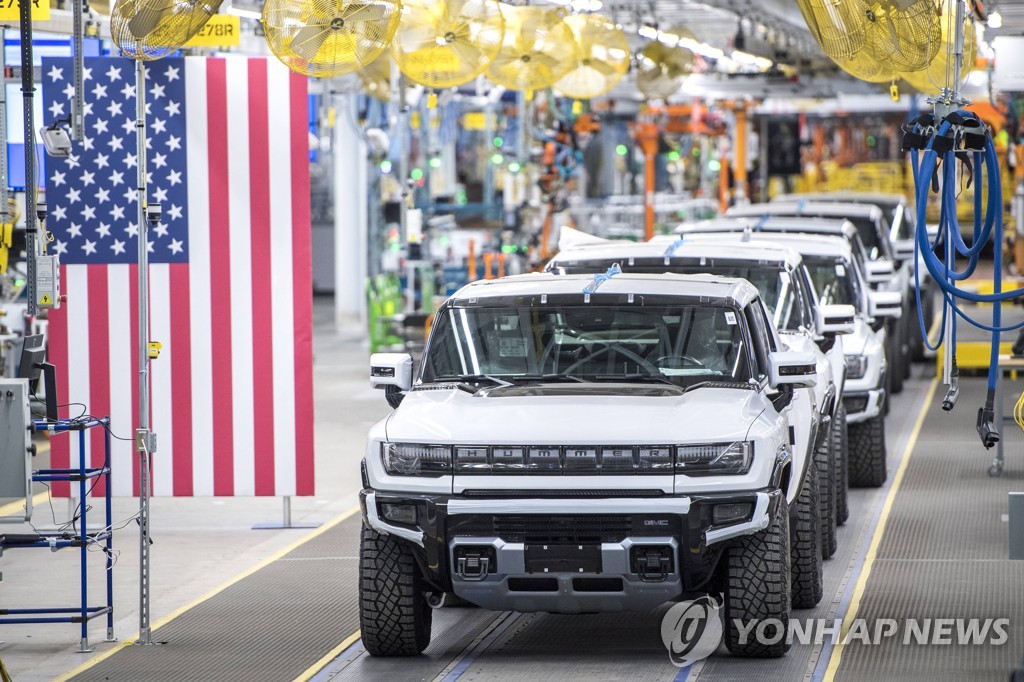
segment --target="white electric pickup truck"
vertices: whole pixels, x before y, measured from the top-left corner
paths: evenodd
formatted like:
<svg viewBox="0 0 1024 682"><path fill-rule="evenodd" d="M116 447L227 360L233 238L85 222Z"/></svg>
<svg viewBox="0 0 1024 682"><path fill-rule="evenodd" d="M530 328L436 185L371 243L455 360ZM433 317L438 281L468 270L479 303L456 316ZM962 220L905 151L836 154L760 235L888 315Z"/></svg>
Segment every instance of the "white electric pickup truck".
<svg viewBox="0 0 1024 682"><path fill-rule="evenodd" d="M795 414L789 418L795 428L797 448L795 457L801 469L804 457L814 457L819 478L818 484L821 556L829 559L837 549L836 526L846 521L848 515L845 453L847 449L845 417L841 399L845 362L841 335L853 331L855 310L850 306L820 306L799 252L764 241L739 243L727 235L719 244L706 240L696 243L673 237L657 237L646 243L587 239L582 246L564 248L548 263L547 270L561 274L600 273L616 265L626 272L708 274L746 279L756 287L783 342L788 348L816 354L819 380L813 389L821 423L816 441L809 441L810 424L793 423ZM800 570L794 569L794 607L813 606L818 599L798 588ZM563 228L560 247L579 239L569 228ZM815 543L814 539L794 539L798 542ZM795 498L791 490L789 497L791 504Z"/></svg>
<svg viewBox="0 0 1024 682"><path fill-rule="evenodd" d="M911 301L915 298L912 262L913 252L910 260L896 260L890 236L890 226L886 221L883 211L877 205L834 201L829 202L780 200L764 204L749 204L730 208L726 216L751 218L764 216L798 218L828 223L847 222L853 226L866 255L865 272L871 275L868 283L878 290L899 292L902 297L903 316L887 320L888 360L890 371L889 380L892 393L901 393L905 377L909 375L911 358L910 325Z"/></svg>
<svg viewBox="0 0 1024 682"><path fill-rule="evenodd" d="M362 468L363 525L360 554L360 618L363 644L371 655L413 655L429 644L432 610L450 594L487 609L571 613L651 609L665 602L697 594L722 595L726 646L737 656L783 656L789 644L774 628L788 628L791 598L788 489L795 475L792 438L785 410L818 381L814 354L783 350L756 288L744 280L698 275L609 274L597 276L536 274L472 283L449 298L436 315L420 366L414 373L409 355L377 354L371 357L371 385L384 389L399 407L370 430ZM740 636L747 625L766 630L764 639Z"/></svg>
<svg viewBox="0 0 1024 682"><path fill-rule="evenodd" d="M887 385L886 320L902 314L902 299L897 292L871 291L867 283L861 265L853 253L848 239L840 236L776 232L758 235L740 232L732 235L738 241L766 238L800 252L821 304L851 304L857 313L854 331L842 339L847 368L844 385L843 400L849 432L848 476L850 485L856 487L879 487L886 481L887 473L884 419L888 397ZM712 239L719 242L724 232L715 230L715 223L707 223L708 233L688 232L685 238L689 240Z"/></svg>

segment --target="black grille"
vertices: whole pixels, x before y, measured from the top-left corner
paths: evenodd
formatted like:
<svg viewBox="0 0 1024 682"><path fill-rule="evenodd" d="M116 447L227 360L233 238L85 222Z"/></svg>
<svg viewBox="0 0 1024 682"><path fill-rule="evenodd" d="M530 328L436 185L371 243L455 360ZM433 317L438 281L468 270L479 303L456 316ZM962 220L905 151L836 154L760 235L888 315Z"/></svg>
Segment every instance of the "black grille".
<svg viewBox="0 0 1024 682"><path fill-rule="evenodd" d="M558 582L556 578L521 578L508 578L508 589L511 591L534 592L558 592Z"/></svg>
<svg viewBox="0 0 1024 682"><path fill-rule="evenodd" d="M572 582L573 590L577 592L623 592L623 582L621 578L574 578Z"/></svg>
<svg viewBox="0 0 1024 682"><path fill-rule="evenodd" d="M678 517L660 516L593 515L589 516L507 515L500 516L473 515L450 517L448 521L448 537L496 537L508 542L532 544L567 544L610 543L620 542L629 536L678 536L680 529Z"/></svg>
<svg viewBox="0 0 1024 682"><path fill-rule="evenodd" d="M844 396L843 401L848 412L855 413L866 411L869 401L868 396Z"/></svg>

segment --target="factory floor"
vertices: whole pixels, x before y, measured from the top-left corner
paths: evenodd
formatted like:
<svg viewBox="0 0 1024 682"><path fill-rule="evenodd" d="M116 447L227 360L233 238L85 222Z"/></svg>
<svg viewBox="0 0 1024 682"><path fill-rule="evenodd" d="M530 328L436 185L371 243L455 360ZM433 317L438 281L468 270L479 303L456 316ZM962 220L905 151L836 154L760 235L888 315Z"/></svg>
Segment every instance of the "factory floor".
<svg viewBox="0 0 1024 682"><path fill-rule="evenodd" d="M434 612L433 639L424 656L400 659L370 659L359 642L355 596L359 517L351 512L359 485L358 464L366 428L389 410L380 395L365 387L366 350L335 337L327 309L319 307L316 342L318 497L293 500L294 520L326 522L317 530L251 530L252 524L280 518L279 499L159 499L154 502L153 607L156 647L125 646L137 629L137 533L134 525L120 531L115 541L123 551L116 570L116 644L105 643L101 621L89 628L96 653L79 655L76 625L0 626L0 656L16 682L51 679L70 672L75 680L359 680L610 679L804 679L877 680L1006 679L1024 651L1024 606L1018 598L1024 563L1007 561L1007 492L1021 489L1024 467L1017 455L1024 436L1005 428L1008 461L1002 479L991 479L985 474L991 458L974 435L974 410L983 398L983 379L962 379L960 405L952 415L939 410L943 389L932 380L934 365L917 365L902 394L894 397L887 427L889 479L884 488L851 490L849 522L839 530L839 552L825 564L825 596L817 608L794 612L794 618L836 621L973 617L1010 619L1008 642L998 645L921 647L888 640L876 645L823 641L794 645L783 660L736 660L723 650L690 668L674 668L660 640L660 618L651 613L568 616L490 612L475 608L444 608ZM3 556L0 607L31 604L39 600L73 602L76 596L76 557L23 549ZM136 500L117 499L114 517L133 514ZM95 590L102 585L101 560L95 558ZM49 522L48 507L37 512L36 523ZM1020 388L1007 386L1008 400Z"/></svg>
<svg viewBox="0 0 1024 682"><path fill-rule="evenodd" d="M282 498L202 498L154 498L152 502L152 580L151 613L153 622L204 595L314 531L300 529L252 530L253 524L282 522ZM316 496L291 500L293 522L323 523L356 506L360 486L359 465L368 428L390 411L381 393L367 386L368 351L363 341L339 338L334 329L332 301L318 298L315 307ZM76 605L78 598L78 550L63 550L53 555L46 549L8 550L0 560L0 608ZM79 654L79 626L68 624L0 625L0 658L16 682L48 681L88 660L92 654ZM133 523L114 534L114 548L120 552L114 570L115 637L122 642L138 632L139 527ZM102 603L104 581L103 558L97 551L90 562L90 603ZM42 531L54 526L46 495L37 498L33 524ZM113 645L103 642L107 631L102 617L90 623L90 642L98 654ZM138 498L114 498L113 520L125 519L138 512ZM53 507L58 525L70 518L67 499L54 499ZM89 524L102 525L103 499L93 501ZM1 525L0 532L17 533L32 532L27 525ZM41 452L38 467L46 464L46 454Z"/></svg>

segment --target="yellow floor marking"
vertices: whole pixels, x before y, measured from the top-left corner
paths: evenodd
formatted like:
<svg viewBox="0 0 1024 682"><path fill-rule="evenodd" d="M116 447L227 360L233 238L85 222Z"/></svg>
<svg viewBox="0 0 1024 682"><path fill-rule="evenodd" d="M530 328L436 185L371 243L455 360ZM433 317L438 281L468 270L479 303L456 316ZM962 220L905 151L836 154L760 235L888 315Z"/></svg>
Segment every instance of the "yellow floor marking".
<svg viewBox="0 0 1024 682"><path fill-rule="evenodd" d="M281 549L203 595L179 607L151 624L151 631L155 631L196 606L204 602L310 541L358 513L361 509L358 505L343 512L306 536ZM54 682L64 682L105 660L127 646L131 646L137 641L138 631L129 638L111 647L59 677L55 678Z"/></svg>
<svg viewBox="0 0 1024 682"><path fill-rule="evenodd" d="M842 657L845 637L857 615L867 582L896 497L908 466L910 456L915 446L926 415L939 383L937 376L931 383L920 411L905 447L902 458L886 498L866 556L863 568L858 578L850 605L842 625L839 638L833 650L824 678L825 682L831 682L835 679Z"/></svg>

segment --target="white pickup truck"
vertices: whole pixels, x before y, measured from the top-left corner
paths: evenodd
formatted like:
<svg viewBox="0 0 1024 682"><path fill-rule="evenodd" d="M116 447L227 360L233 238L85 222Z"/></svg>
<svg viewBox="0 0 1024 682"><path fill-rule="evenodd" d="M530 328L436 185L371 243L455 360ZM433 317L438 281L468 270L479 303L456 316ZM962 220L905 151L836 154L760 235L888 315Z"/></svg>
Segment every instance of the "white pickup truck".
<svg viewBox="0 0 1024 682"><path fill-rule="evenodd" d="M793 249L801 254L821 304L851 304L857 313L854 331L843 339L847 370L844 386L843 400L849 432L849 485L857 487L877 487L883 485L887 478L884 420L888 396L887 385L886 320L902 315L902 297L896 292L871 291L863 267L853 252L848 237L778 231L757 235L741 231L732 234L734 239L741 241L761 237ZM696 224L685 235L689 240L710 239L719 240L731 224L729 220Z"/></svg>
<svg viewBox="0 0 1024 682"><path fill-rule="evenodd" d="M815 459L819 482L821 556L829 559L837 549L836 526L846 521L848 515L845 453L847 449L845 417L841 399L845 362L841 335L853 331L855 309L849 306L820 306L800 255L793 250L764 241L740 243L726 235L720 243L704 240L699 243L671 237L658 237L645 243L583 238L564 227L559 252L548 264L548 270L562 274L603 272L616 264L625 272L707 274L747 279L756 287L782 340L790 349L811 352L817 357L819 379L814 389L820 425L816 441L808 441L809 425L796 425L798 453ZM794 605L812 605L818 602L797 590L798 571L794 571ZM567 246L575 240L583 243L575 248Z"/></svg>
<svg viewBox="0 0 1024 682"><path fill-rule="evenodd" d="M487 609L571 613L646 609L693 594L722 595L726 644L733 655L771 657L787 652L787 637L771 635L788 627L791 599L788 489L796 472L789 423L783 411L817 382L817 358L810 352L783 351L756 289L746 281L703 275L608 274L597 276L537 274L467 284L437 312L420 367L414 372L408 355L380 354L371 357L371 385L384 389L398 408L370 430L363 464L363 526L360 556L360 612L362 640L370 655L416 655L429 644L432 611L449 593ZM741 624L761 626L766 638L741 638Z"/></svg>

